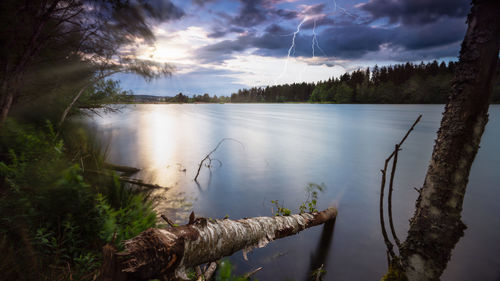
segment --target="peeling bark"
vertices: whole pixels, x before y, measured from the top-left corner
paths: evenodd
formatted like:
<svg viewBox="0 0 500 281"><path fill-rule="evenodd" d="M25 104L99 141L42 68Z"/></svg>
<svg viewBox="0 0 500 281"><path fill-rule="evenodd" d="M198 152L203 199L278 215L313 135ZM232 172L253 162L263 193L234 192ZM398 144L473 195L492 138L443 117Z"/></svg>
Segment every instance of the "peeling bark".
<svg viewBox="0 0 500 281"><path fill-rule="evenodd" d="M445 110L423 187L417 201L415 214L411 221L407 239L401 249L403 268L409 280L439 280L451 256L451 252L463 234L466 227L461 220L462 206L471 166L478 150L482 134L488 119L488 109L499 52L500 40L500 1L484 0L475 0L468 18L468 29L461 47L460 58L455 75L449 100Z"/></svg>
<svg viewBox="0 0 500 281"><path fill-rule="evenodd" d="M236 220L225 219L221 220L215 220L203 218L198 218L191 224L178 227L170 227L166 229L149 229L134 238L124 242L125 250L112 256L107 255L107 259L112 259L116 262L107 261L103 264L113 265L113 269L103 269L103 280L146 280L156 278L167 280L174 278L186 279L185 269L216 260L242 250L246 253L254 248L260 248L266 246L270 241L295 234L303 230L335 219L338 211L334 208L329 208L321 212L307 213L298 215L267 217L259 217ZM120 277L116 274L125 274Z"/></svg>

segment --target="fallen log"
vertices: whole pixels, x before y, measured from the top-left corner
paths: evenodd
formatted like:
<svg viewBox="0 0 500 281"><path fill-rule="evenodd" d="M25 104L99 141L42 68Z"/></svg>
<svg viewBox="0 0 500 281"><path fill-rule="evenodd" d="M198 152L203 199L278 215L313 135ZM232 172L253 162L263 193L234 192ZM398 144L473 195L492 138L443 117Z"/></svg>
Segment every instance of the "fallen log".
<svg viewBox="0 0 500 281"><path fill-rule="evenodd" d="M151 189L163 189L167 190L171 188L169 187L161 186L156 184L146 183L142 181L144 180L133 178L132 178L125 176L120 176L119 175L118 180L125 183L129 183L135 185L148 188ZM95 170L88 169L84 171L86 172L108 177L114 177L115 175L111 172Z"/></svg>
<svg viewBox="0 0 500 281"><path fill-rule="evenodd" d="M121 165L114 164L105 162L103 165L105 169L113 170L116 171L124 173L128 175L130 175L136 173L140 171L140 169L133 167Z"/></svg>
<svg viewBox="0 0 500 281"><path fill-rule="evenodd" d="M117 179L120 181L136 185L149 188L152 189L165 189L167 190L171 188L167 187L166 187L155 184L147 183L143 182L141 179L137 179L121 176Z"/></svg>
<svg viewBox="0 0 500 281"><path fill-rule="evenodd" d="M185 270L205 263L214 261L242 250L246 259L246 253L254 248L260 248L266 246L270 241L296 234L302 230L336 219L337 209L332 207L320 212L308 213L285 216L247 218L238 220L223 219L217 220L202 218L196 218L192 223L177 227L168 227L164 229L152 228L145 231L133 238L124 242L124 251L120 252L109 253L110 246L104 248L104 256L107 260L102 263L107 266L102 268L102 280L147 280L151 279L170 280L176 278L187 279Z"/></svg>

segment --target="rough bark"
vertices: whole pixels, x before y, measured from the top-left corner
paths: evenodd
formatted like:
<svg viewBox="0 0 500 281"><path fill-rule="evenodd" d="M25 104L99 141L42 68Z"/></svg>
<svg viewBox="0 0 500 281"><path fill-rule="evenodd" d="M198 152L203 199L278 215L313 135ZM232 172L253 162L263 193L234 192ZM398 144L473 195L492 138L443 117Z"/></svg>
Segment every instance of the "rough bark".
<svg viewBox="0 0 500 281"><path fill-rule="evenodd" d="M156 278L167 280L174 277L186 279L185 269L216 260L242 250L245 257L247 252L256 247L264 247L270 241L295 234L307 228L321 224L336 219L337 209L329 208L321 212L307 213L298 215L267 217L259 217L236 220L225 219L221 220L215 220L203 218L197 218L192 224L164 229L149 229L134 238L124 242L125 251L112 255L106 254L107 258L112 258L115 260L103 263L114 268L103 268L103 280L146 280Z"/></svg>
<svg viewBox="0 0 500 281"><path fill-rule="evenodd" d="M2 98L2 101L0 110L0 126L2 125L7 118L9 112L13 102L14 98L14 94L11 92L6 92Z"/></svg>
<svg viewBox="0 0 500 281"><path fill-rule="evenodd" d="M475 0L468 18L468 28L460 52L460 58L452 86L450 97L445 109L424 184L417 201L415 214L411 220L408 236L401 249L401 255L403 268L409 280L438 280L445 269L453 249L463 234L466 227L461 220L462 206L471 166L479 147L481 137L488 119L488 109L499 52L500 40L500 1L484 0Z"/></svg>

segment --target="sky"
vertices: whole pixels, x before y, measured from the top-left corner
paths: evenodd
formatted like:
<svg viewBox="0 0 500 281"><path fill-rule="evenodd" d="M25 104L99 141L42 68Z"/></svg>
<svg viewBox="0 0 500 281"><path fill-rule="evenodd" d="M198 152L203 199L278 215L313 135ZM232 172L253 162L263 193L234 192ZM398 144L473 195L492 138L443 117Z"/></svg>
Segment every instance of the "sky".
<svg viewBox="0 0 500 281"><path fill-rule="evenodd" d="M407 62L456 60L466 29L466 17L470 9L469 0L332 0L316 1L286 0L154 0L165 17L166 21L150 23L156 39L153 45L144 44L139 41L127 49L135 51L139 57L169 64L176 69L170 76L148 82L132 74L119 74L113 77L121 81L122 88L131 90L136 94L173 96L181 92L186 95L204 94L229 96L239 89L298 82L315 82L338 76L356 69Z"/></svg>

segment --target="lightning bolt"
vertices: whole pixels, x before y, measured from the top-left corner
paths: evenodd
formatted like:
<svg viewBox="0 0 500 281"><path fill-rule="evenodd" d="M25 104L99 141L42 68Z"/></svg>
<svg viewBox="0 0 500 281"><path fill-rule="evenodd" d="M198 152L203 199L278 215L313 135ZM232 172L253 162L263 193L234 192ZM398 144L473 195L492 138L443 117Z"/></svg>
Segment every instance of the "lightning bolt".
<svg viewBox="0 0 500 281"><path fill-rule="evenodd" d="M336 0L333 0L334 5L334 9L333 13L337 12L337 8L341 10L343 14L350 16L354 18L356 18L358 17L350 13L344 8L339 5L338 5Z"/></svg>
<svg viewBox="0 0 500 281"><path fill-rule="evenodd" d="M292 54L292 49L293 51L293 56L295 53L295 48L296 50L295 44L295 40L297 35L300 31L301 26L307 21L308 17L307 16L303 18L303 19L297 26L296 31L293 33L292 42L289 49L288 50L287 57L283 70L279 76L275 79L274 84L275 85L277 85L277 81L284 76L288 68L288 65L290 57Z"/></svg>
<svg viewBox="0 0 500 281"><path fill-rule="evenodd" d="M313 31L311 32L313 32L312 43L312 58L316 57L315 56L315 46L317 43L317 36L315 32L316 26L316 18L314 21Z"/></svg>
<svg viewBox="0 0 500 281"><path fill-rule="evenodd" d="M287 57L283 70L280 74L274 81L274 85L277 85L277 81L284 76L288 69L288 65L290 57L295 55L296 46L295 41L297 34L300 33L301 26L310 18L306 15L301 22L297 26L296 31L288 35L293 35L291 44L288 50ZM313 33L311 45L312 51L312 58L314 59L316 55L316 48L322 52L326 57L327 55L319 45L318 36L316 33L316 25L317 23L315 18L314 20L314 24L312 32ZM332 0L334 7L332 14L333 16L339 10L345 15L355 18L357 18L357 16L350 13L344 8L337 4L337 0ZM302 80L302 75L305 70L304 67L299 74L299 80Z"/></svg>
<svg viewBox="0 0 500 281"><path fill-rule="evenodd" d="M312 33L313 31L312 44L312 58L315 58L315 47L318 48L326 57L326 54L320 46L319 43L317 35L315 29L316 31L316 20L315 18L313 28Z"/></svg>

